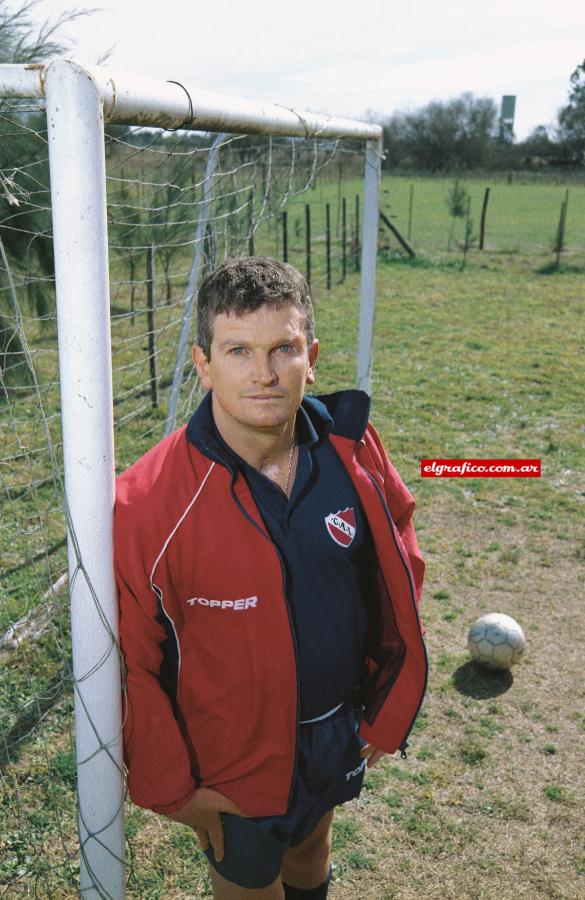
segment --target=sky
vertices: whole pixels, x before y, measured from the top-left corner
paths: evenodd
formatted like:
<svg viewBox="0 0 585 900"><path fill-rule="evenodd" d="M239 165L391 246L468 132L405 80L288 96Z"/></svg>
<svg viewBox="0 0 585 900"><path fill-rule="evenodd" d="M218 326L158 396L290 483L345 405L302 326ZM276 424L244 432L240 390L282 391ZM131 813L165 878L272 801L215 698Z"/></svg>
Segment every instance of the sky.
<svg viewBox="0 0 585 900"><path fill-rule="evenodd" d="M287 0L209 0L205 2L178 0L112 0L102 8L62 29L60 35L74 43L70 56L93 64L111 50L107 63L111 68L160 79L312 111L380 121L396 111L417 108L434 99L445 100L466 91L500 101L503 94L517 95L515 133L520 140L539 124L554 125L558 109L566 103L571 72L585 57L585 3L581 0L492 0L482 3L471 0L399 0ZM32 13L37 21L52 20L74 5L62 0L40 0ZM89 5L77 0L77 9Z"/></svg>

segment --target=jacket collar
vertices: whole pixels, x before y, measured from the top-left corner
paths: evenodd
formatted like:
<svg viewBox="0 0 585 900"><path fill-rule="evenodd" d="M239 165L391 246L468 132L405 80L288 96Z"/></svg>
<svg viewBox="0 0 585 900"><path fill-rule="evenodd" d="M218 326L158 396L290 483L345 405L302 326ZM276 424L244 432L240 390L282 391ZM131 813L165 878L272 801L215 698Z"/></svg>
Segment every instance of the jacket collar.
<svg viewBox="0 0 585 900"><path fill-rule="evenodd" d="M358 441L363 437L368 421L370 405L370 397L362 391L348 390L326 395L313 396L305 395L301 404L298 423L301 429L301 441L312 447L331 433ZM238 457L225 443L219 434L213 418L211 399L211 392L207 392L187 426L186 439L207 456L219 461L232 469L237 467Z"/></svg>

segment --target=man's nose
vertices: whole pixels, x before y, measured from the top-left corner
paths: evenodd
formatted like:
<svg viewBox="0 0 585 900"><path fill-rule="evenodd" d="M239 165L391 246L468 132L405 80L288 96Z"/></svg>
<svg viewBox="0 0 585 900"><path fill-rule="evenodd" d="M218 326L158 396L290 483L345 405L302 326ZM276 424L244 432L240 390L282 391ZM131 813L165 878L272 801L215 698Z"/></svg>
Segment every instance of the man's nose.
<svg viewBox="0 0 585 900"><path fill-rule="evenodd" d="M273 384L277 379L271 356L259 357L255 357L254 364L253 379L255 383L266 385Z"/></svg>

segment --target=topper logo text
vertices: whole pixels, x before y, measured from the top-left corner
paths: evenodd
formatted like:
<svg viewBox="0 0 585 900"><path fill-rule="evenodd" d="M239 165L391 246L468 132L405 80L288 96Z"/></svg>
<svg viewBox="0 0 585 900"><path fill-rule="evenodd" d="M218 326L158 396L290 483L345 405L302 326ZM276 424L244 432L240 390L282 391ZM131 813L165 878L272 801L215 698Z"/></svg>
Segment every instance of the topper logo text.
<svg viewBox="0 0 585 900"><path fill-rule="evenodd" d="M188 599L186 603L191 606L199 605L205 607L234 610L238 611L245 610L256 607L258 600L257 596L233 600L218 600L201 597L193 597Z"/></svg>

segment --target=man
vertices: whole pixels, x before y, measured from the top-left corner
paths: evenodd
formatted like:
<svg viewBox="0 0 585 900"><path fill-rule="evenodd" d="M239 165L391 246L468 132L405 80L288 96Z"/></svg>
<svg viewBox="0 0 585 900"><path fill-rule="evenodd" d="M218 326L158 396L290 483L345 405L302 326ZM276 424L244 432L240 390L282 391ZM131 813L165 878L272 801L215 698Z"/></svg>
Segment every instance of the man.
<svg viewBox="0 0 585 900"><path fill-rule="evenodd" d="M216 900L243 898L318 900L327 896L333 808L360 793L364 767L375 764L384 753L403 752L426 686L426 658L417 609L424 569L411 521L414 504L368 420L369 398L360 391L346 391L319 398L304 396L305 385L313 385L319 345L313 334L313 311L309 286L295 268L272 259L252 257L228 261L204 280L198 295L198 336L192 359L207 394L188 424L161 442L119 478L116 509L116 569L120 593L121 637L126 666L126 708L124 742L132 800L195 829L208 858Z"/></svg>

